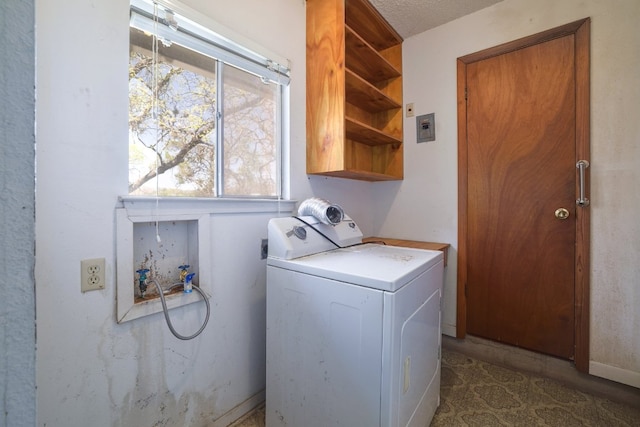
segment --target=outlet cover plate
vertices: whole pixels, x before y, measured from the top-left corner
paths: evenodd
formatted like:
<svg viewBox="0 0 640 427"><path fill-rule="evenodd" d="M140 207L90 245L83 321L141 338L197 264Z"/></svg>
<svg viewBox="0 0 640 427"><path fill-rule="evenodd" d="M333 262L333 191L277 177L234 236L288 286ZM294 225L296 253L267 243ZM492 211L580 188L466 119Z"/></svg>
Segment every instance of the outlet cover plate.
<svg viewBox="0 0 640 427"><path fill-rule="evenodd" d="M407 103L406 106L406 116L407 118L412 117L414 117L415 113L414 107L414 103Z"/></svg>
<svg viewBox="0 0 640 427"><path fill-rule="evenodd" d="M98 258L94 259L81 260L81 291L84 292L104 289L105 285L105 258Z"/></svg>

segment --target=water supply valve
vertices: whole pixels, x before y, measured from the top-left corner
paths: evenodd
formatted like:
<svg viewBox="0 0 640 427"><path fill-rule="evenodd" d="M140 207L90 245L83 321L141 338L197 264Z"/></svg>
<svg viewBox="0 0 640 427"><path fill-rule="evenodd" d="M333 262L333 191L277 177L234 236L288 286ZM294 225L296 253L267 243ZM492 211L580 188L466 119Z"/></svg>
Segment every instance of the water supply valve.
<svg viewBox="0 0 640 427"><path fill-rule="evenodd" d="M184 285L184 292L187 293L191 293L193 288L192 287L192 280L196 273L190 273L185 276Z"/></svg>
<svg viewBox="0 0 640 427"><path fill-rule="evenodd" d="M185 279L188 273L188 268L191 266L186 264L185 265L181 265L177 268L181 269L179 278L180 282L184 283L185 281Z"/></svg>
<svg viewBox="0 0 640 427"><path fill-rule="evenodd" d="M140 269L136 271L139 275L139 287L142 299L143 297L144 299L146 291L147 287L147 273L151 270L147 269Z"/></svg>

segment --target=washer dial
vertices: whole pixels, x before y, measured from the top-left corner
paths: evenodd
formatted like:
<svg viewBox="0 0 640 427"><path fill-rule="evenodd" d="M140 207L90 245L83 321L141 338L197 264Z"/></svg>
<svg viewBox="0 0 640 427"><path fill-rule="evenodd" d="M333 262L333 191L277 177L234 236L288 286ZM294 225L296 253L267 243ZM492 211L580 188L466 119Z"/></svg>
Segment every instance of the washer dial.
<svg viewBox="0 0 640 427"><path fill-rule="evenodd" d="M301 226L294 226L293 229L293 234L298 238L302 240L305 240L307 236L307 233L305 228Z"/></svg>

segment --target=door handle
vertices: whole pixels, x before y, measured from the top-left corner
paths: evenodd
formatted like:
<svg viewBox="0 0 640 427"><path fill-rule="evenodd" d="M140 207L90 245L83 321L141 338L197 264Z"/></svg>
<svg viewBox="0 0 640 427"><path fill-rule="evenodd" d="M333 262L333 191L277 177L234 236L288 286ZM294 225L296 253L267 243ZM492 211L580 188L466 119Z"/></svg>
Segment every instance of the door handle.
<svg viewBox="0 0 640 427"><path fill-rule="evenodd" d="M569 216L569 212L567 209L563 208L560 208L555 211L555 217L561 220L564 220L568 218Z"/></svg>
<svg viewBox="0 0 640 427"><path fill-rule="evenodd" d="M587 207L590 203L589 199L585 195L585 171L589 166L589 162L585 160L579 160L576 165L579 171L579 197L576 201L576 204L580 207Z"/></svg>

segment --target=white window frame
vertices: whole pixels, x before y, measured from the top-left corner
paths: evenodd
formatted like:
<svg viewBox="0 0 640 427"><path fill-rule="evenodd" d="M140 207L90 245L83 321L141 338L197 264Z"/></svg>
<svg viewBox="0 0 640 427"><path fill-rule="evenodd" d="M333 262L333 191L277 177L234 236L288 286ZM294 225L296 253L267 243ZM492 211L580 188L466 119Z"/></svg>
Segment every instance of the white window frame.
<svg viewBox="0 0 640 427"><path fill-rule="evenodd" d="M276 141L276 194L272 196L265 195L253 196L230 196L237 198L250 198L281 199L288 190L284 177L288 176L284 169L287 163L284 158L290 139L290 123L288 119L290 104L290 76L289 61L244 38L208 17L176 1L168 0L130 0L130 26L146 32L153 33L172 42L193 50L277 84L279 85L281 105L279 105ZM210 198L214 200L227 197L224 192L224 171L222 160L224 155L223 140L220 136L223 126L217 126L218 132L216 155L216 195ZM162 14L170 13L175 20L178 29L163 18L159 20L153 18L157 11L156 5L163 10Z"/></svg>

